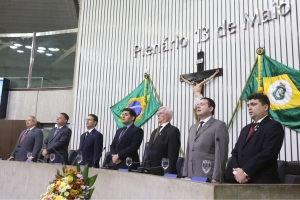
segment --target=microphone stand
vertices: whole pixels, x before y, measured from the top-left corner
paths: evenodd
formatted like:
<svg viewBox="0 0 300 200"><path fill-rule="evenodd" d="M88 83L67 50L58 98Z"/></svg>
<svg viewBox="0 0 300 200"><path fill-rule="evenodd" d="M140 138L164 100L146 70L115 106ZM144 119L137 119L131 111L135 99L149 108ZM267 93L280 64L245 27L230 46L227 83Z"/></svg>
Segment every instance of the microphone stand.
<svg viewBox="0 0 300 200"><path fill-rule="evenodd" d="M222 176L223 176L222 170L222 166L220 154L219 142L220 140L218 136L216 139L218 148L218 152L219 156L218 157L220 165L219 165L221 173L220 176L220 184L224 183L223 182L222 178L223 180Z"/></svg>

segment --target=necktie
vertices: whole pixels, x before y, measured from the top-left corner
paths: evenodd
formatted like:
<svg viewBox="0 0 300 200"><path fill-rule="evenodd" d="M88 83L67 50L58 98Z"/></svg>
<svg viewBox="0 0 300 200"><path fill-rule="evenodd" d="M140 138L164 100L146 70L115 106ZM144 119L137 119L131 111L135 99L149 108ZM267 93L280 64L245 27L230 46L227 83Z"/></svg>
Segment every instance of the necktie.
<svg viewBox="0 0 300 200"><path fill-rule="evenodd" d="M29 133L30 129L27 129L26 131L22 136L20 140L20 143L22 143L28 133Z"/></svg>
<svg viewBox="0 0 300 200"><path fill-rule="evenodd" d="M197 137L198 134L199 129L200 130L204 123L204 121L200 121L200 122L197 128L196 135Z"/></svg>
<svg viewBox="0 0 300 200"><path fill-rule="evenodd" d="M54 134L55 137L56 133L60 130L60 128L56 128L56 130Z"/></svg>
<svg viewBox="0 0 300 200"><path fill-rule="evenodd" d="M200 121L200 122L197 128L197 132L200 130L204 123L204 121Z"/></svg>
<svg viewBox="0 0 300 200"><path fill-rule="evenodd" d="M121 139L126 131L127 127L125 126L122 131L119 137L119 143Z"/></svg>
<svg viewBox="0 0 300 200"><path fill-rule="evenodd" d="M162 127L163 126L159 126L154 137L153 142L154 143Z"/></svg>
<svg viewBox="0 0 300 200"><path fill-rule="evenodd" d="M246 141L248 140L254 131L255 127L258 123L253 123L251 126L247 136Z"/></svg>
<svg viewBox="0 0 300 200"><path fill-rule="evenodd" d="M87 131L85 137L86 138L91 134Z"/></svg>

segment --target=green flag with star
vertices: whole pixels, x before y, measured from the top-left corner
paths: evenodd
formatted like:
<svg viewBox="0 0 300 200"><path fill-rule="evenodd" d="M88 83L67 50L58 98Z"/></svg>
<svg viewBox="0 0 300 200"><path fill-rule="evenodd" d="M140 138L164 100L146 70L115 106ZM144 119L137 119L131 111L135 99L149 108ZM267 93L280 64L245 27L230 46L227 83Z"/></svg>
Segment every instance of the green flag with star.
<svg viewBox="0 0 300 200"><path fill-rule="evenodd" d="M284 65L278 62L267 56L263 54L257 56L257 59L252 72L247 82L241 95L241 98L247 101L247 96L253 93L259 92L265 94L269 97L270 103L270 109L269 111L270 117L286 126L295 131L300 132L300 122L299 118L300 114L300 71Z"/></svg>
<svg viewBox="0 0 300 200"><path fill-rule="evenodd" d="M153 94L150 87L149 81L146 77L143 82L135 89L128 95L120 101L114 105L110 107L112 113L115 120L117 124L117 127L120 128L124 126L121 120L121 115L122 113L124 108L131 108L136 112L137 116L137 117L134 123L136 126L140 126L145 123L148 119L154 115L160 106L159 104L153 95Z"/></svg>

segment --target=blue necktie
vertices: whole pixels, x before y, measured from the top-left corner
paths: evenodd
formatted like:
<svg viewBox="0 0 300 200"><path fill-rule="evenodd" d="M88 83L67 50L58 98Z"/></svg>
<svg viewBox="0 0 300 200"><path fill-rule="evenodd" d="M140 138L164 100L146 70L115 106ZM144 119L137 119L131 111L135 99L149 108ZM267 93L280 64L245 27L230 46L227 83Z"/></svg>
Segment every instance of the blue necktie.
<svg viewBox="0 0 300 200"><path fill-rule="evenodd" d="M56 128L56 130L54 134L55 137L56 133L60 130L60 128Z"/></svg>
<svg viewBox="0 0 300 200"><path fill-rule="evenodd" d="M119 137L119 143L121 139L126 131L127 127L125 126L122 131Z"/></svg>

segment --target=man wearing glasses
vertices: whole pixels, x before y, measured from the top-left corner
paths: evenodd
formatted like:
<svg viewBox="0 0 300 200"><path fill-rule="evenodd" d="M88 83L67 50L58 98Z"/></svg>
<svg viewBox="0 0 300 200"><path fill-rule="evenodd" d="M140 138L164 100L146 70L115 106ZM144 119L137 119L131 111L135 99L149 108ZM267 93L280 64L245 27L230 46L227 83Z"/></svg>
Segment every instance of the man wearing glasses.
<svg viewBox="0 0 300 200"><path fill-rule="evenodd" d="M164 169L160 166L162 166L162 159L165 158L169 159L169 165L167 169L166 168L166 173L173 174L177 174L176 165L179 154L180 146L181 145L180 140L180 132L178 128L170 124L171 118L172 120L173 113L172 109L165 107L160 107L157 113L159 127L153 131L150 138L146 156L145 161L145 166L148 172L149 170L152 174L164 176Z"/></svg>

